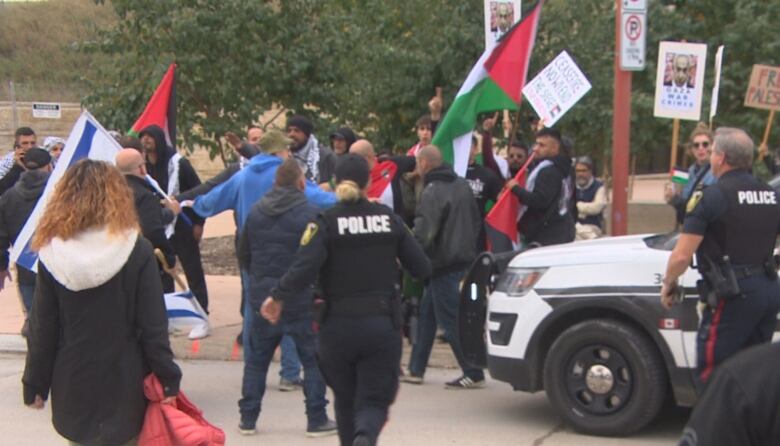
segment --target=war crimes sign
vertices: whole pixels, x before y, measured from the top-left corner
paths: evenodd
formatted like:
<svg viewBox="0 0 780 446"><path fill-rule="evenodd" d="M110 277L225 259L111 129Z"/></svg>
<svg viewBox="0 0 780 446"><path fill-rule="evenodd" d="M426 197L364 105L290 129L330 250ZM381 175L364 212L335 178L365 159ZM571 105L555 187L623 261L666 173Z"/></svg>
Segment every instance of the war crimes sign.
<svg viewBox="0 0 780 446"><path fill-rule="evenodd" d="M523 89L523 93L545 125L549 127L553 125L591 89L591 84L567 52L563 51L530 82Z"/></svg>
<svg viewBox="0 0 780 446"><path fill-rule="evenodd" d="M707 46L703 44L672 42L660 42L654 109L654 116L667 118L691 120L700 120Z"/></svg>
<svg viewBox="0 0 780 446"><path fill-rule="evenodd" d="M769 110L780 111L780 67L775 67L763 65L754 65L744 103L744 106Z"/></svg>

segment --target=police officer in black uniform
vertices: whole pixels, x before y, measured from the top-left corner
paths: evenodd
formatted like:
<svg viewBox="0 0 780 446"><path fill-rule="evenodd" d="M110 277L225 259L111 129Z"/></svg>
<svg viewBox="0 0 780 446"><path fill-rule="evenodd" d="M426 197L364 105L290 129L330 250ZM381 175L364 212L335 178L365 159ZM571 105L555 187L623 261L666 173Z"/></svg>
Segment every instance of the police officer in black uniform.
<svg viewBox="0 0 780 446"><path fill-rule="evenodd" d="M374 445L398 390L402 346L400 308L398 289L398 262L418 279L431 275L431 264L422 249L399 217L384 205L368 202L365 193L369 178L369 169L366 160L355 154L346 154L339 160L335 172L337 183L336 192L339 202L335 207L320 214L315 222L310 223L302 238L297 258L263 305L260 313L272 323L278 321L284 299L311 285L318 276L326 303L321 326L318 355L321 369L327 383L334 390L336 415L341 445Z"/></svg>
<svg viewBox="0 0 780 446"><path fill-rule="evenodd" d="M669 260L662 290L662 304L667 308L671 307L679 291L677 279L685 272L695 251L697 267L703 278L697 285L701 298L707 305L703 313L697 340L697 370L701 385L706 383L715 366L744 348L770 341L777 323L777 314L780 309L780 288L773 251L777 235L780 231L780 205L775 191L749 174L753 153L753 142L743 130L730 128L722 128L717 130L710 161L713 173L718 179L716 184L695 193L689 202L682 232Z"/></svg>

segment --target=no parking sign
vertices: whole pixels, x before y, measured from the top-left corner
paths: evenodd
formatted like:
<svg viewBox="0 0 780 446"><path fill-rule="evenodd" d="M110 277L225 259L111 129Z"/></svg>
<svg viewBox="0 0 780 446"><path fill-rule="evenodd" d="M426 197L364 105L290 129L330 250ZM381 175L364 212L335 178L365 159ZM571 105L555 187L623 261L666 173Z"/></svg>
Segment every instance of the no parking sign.
<svg viewBox="0 0 780 446"><path fill-rule="evenodd" d="M620 51L620 69L628 71L640 71L645 68L646 56L646 37L647 33L646 16L646 0L623 0L622 10Z"/></svg>

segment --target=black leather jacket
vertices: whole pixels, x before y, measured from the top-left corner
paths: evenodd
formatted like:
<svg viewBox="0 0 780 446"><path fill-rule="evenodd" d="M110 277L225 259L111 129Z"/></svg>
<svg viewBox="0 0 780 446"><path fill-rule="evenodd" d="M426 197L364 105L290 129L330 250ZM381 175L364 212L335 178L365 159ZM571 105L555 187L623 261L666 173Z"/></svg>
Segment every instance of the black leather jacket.
<svg viewBox="0 0 780 446"><path fill-rule="evenodd" d="M476 242L482 223L481 217L472 191L466 180L456 175L451 166L445 164L428 172L425 176L425 186L417 207L414 228L415 236L432 262L434 275L466 269L476 256Z"/></svg>

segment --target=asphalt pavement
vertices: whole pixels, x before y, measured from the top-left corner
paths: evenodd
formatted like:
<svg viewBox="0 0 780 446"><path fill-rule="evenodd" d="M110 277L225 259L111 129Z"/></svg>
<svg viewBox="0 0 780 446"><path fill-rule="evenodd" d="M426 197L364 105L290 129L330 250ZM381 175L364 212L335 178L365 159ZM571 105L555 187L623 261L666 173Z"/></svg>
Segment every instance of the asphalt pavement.
<svg viewBox="0 0 780 446"><path fill-rule="evenodd" d="M458 372L448 369L429 369L424 385L403 384L380 440L381 445L528 445L532 446L567 445L674 445L688 415L686 410L670 409L641 433L631 438L602 438L579 435L564 426L542 393L532 394L513 392L506 384L489 380L485 388L469 390L446 390L443 384ZM226 432L228 445L288 445L333 446L338 444L337 436L313 439L304 437L305 419L302 392L278 392L278 363L272 363L257 436L242 437L237 430L238 416L237 401L240 394L242 363L237 361L180 360L184 375L182 389L189 398L202 409L206 418ZM3 444L38 446L64 444L51 425L49 406L41 412L29 409L22 405L20 381L25 359L21 354L5 354L0 357L0 393L7 397L0 399L0 435ZM331 404L327 411L334 417Z"/></svg>

